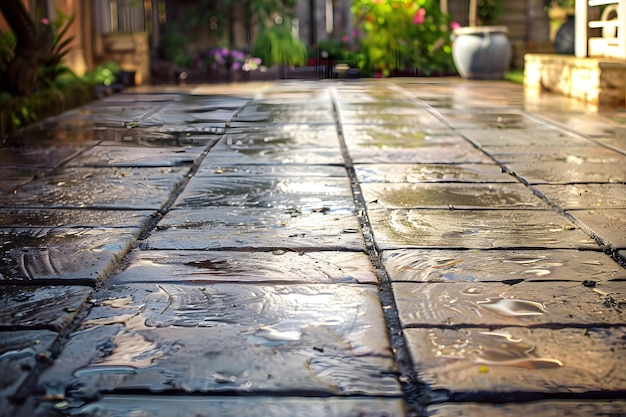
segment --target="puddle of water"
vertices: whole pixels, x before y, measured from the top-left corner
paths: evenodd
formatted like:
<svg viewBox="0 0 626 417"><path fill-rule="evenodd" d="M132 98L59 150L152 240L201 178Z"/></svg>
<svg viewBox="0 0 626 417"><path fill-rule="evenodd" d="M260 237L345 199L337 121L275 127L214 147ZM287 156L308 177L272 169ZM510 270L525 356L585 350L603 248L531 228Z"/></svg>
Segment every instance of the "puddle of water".
<svg viewBox="0 0 626 417"><path fill-rule="evenodd" d="M269 326L261 326L251 335L246 338L252 344L270 347L274 347L283 345L287 343L300 340L302 333L300 330L287 330L283 331L275 329Z"/></svg>
<svg viewBox="0 0 626 417"><path fill-rule="evenodd" d="M548 369L562 367L563 363L559 359L537 357L533 354L535 350L535 346L511 335L507 333L489 332L479 332L472 335L473 342L477 347L478 358L476 358L475 363L483 365L500 366L509 366L530 369Z"/></svg>
<svg viewBox="0 0 626 417"><path fill-rule="evenodd" d="M79 369L75 371L73 375L78 378L88 376L108 374L112 374L129 375L136 374L137 368L130 366L126 366L121 365L117 366L98 366L86 368Z"/></svg>
<svg viewBox="0 0 626 417"><path fill-rule="evenodd" d="M518 299L502 298L489 298L485 301L477 301L477 304L485 308L505 316L529 316L542 315L548 312L542 304L536 302Z"/></svg>

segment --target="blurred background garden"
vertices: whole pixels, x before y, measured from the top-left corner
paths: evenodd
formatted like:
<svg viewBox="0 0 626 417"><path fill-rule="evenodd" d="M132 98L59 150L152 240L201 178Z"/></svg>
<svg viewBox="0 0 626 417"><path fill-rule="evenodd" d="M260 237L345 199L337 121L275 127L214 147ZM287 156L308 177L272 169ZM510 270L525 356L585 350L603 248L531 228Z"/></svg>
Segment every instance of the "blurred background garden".
<svg viewBox="0 0 626 417"><path fill-rule="evenodd" d="M2 133L62 110L133 85L241 82L289 78L305 79L416 76L458 76L459 68L453 57L454 43L463 27L496 27L504 32L510 45L506 65L508 79L521 81L524 54L529 51L554 52L557 32L573 13L573 1L539 0L155 0L3 0L0 45L0 101ZM34 75L25 77L31 70L16 70L18 62L29 62L21 68L34 68Z"/></svg>

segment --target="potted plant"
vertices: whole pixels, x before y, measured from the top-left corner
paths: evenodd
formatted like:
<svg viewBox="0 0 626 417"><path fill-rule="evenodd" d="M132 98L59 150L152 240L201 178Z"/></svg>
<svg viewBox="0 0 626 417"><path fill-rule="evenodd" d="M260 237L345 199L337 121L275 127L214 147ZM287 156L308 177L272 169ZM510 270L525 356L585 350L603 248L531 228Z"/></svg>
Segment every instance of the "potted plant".
<svg viewBox="0 0 626 417"><path fill-rule="evenodd" d="M456 28L453 33L455 37L452 48L452 56L458 72L463 78L474 79L502 79L510 64L512 53L511 46L507 36L508 29L504 26L494 26L495 21L501 12L502 5L500 0L470 0L469 26Z"/></svg>

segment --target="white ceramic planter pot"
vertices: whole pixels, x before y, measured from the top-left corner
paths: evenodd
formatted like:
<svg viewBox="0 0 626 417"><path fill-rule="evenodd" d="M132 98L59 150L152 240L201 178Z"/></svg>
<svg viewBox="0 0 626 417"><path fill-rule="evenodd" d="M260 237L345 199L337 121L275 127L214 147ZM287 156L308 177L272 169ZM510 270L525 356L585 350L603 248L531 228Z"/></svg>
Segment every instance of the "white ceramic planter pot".
<svg viewBox="0 0 626 417"><path fill-rule="evenodd" d="M454 31L455 38L452 47L452 54L454 62L459 73L463 78L474 79L503 79L505 72L509 69L512 52L511 46L507 34L507 28L503 26L484 26L480 27L462 27Z"/></svg>

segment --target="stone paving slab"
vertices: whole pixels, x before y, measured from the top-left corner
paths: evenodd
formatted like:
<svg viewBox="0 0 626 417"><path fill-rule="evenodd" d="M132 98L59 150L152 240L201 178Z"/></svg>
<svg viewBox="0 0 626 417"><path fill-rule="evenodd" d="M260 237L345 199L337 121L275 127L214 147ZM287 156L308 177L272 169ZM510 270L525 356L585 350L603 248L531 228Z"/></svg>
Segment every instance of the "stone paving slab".
<svg viewBox="0 0 626 417"><path fill-rule="evenodd" d="M0 167L0 193L2 196L13 193L19 187L31 181L37 176L43 174L44 170L35 168L36 169L18 168L8 168Z"/></svg>
<svg viewBox="0 0 626 417"><path fill-rule="evenodd" d="M535 188L550 201L563 210L582 209L626 209L626 184L574 184L570 185L537 185Z"/></svg>
<svg viewBox="0 0 626 417"><path fill-rule="evenodd" d="M111 208L122 209L155 210L161 208L190 169L182 167L136 168L129 167L121 168L64 168L29 183L19 188L16 193L6 197L0 202L0 206L9 207L72 208Z"/></svg>
<svg viewBox="0 0 626 417"><path fill-rule="evenodd" d="M600 283L591 288L577 282L553 282L548 285L538 282L524 282L513 285L502 283L417 283L397 282L392 285L398 307L400 320L403 327L453 326L498 328L507 326L538 327L581 327L620 325L626 324L626 281Z"/></svg>
<svg viewBox="0 0 626 417"><path fill-rule="evenodd" d="M572 210L567 212L583 227L599 237L605 244L614 247L612 248L626 249L626 224L623 219L626 219L626 209L615 210L610 209L606 210Z"/></svg>
<svg viewBox="0 0 626 417"><path fill-rule="evenodd" d="M620 160L620 155L614 151L598 145L591 141L586 144L575 144L564 147L547 143L542 145L530 146L517 146L493 147L483 148L497 160L505 163L537 161L557 161L566 162L574 164L582 164L615 163Z"/></svg>
<svg viewBox="0 0 626 417"><path fill-rule="evenodd" d="M276 208L263 209L240 207L233 207L226 210L187 210L179 209L168 212L156 229L146 241L146 249L210 249L243 248L300 250L309 249L343 250L360 251L364 250L364 242L360 230L360 225L352 206L347 204L330 204L326 201L322 204L313 204L277 210Z"/></svg>
<svg viewBox="0 0 626 417"><path fill-rule="evenodd" d="M204 177L218 176L229 177L282 177L315 177L319 178L326 177L346 177L346 170L344 166L322 165L277 164L245 164L231 163L221 164L212 158L204 160L202 165L195 175L199 178Z"/></svg>
<svg viewBox="0 0 626 417"><path fill-rule="evenodd" d="M361 186L367 183L430 183L434 182L449 183L516 183L517 181L513 176L503 173L501 167L494 164L397 164L361 164L354 167Z"/></svg>
<svg viewBox="0 0 626 417"><path fill-rule="evenodd" d="M463 112L445 112L445 118L451 127L455 129L469 128L496 129L504 131L515 130L546 129L545 123L538 121L515 109L506 108L498 109L482 109L476 110L470 108Z"/></svg>
<svg viewBox="0 0 626 417"><path fill-rule="evenodd" d="M11 408L13 404L8 400L15 395L18 388L22 385L30 373L40 360L46 362L49 357L49 350L58 335L50 330L22 330L18 331L0 331L0 387L0 414L4 416L21 415L13 414Z"/></svg>
<svg viewBox="0 0 626 417"><path fill-rule="evenodd" d="M31 148L21 149L2 147L0 154L0 164L5 168L55 168L79 153L81 149L61 147L56 149L42 148Z"/></svg>
<svg viewBox="0 0 626 417"><path fill-rule="evenodd" d="M156 212L152 210L110 210L88 209L58 209L0 208L0 228L11 227L21 228L58 227L98 227L113 228L117 227L124 228L143 228Z"/></svg>
<svg viewBox="0 0 626 417"><path fill-rule="evenodd" d="M454 208L463 209L486 208L538 208L547 209L548 205L538 198L527 188L521 184L453 184L449 183L443 184L436 183L420 184L411 183L373 184L361 184L361 189L369 209L385 208L389 209L408 208Z"/></svg>
<svg viewBox="0 0 626 417"><path fill-rule="evenodd" d="M408 341L415 369L430 387L455 400L478 401L518 402L524 399L536 399L543 394L564 395L598 393L623 392L626 388L624 376L626 369L626 346L623 342L626 332L624 327L578 329L574 328L555 329L506 327L493 331L483 328L443 329L405 329L404 333Z"/></svg>
<svg viewBox="0 0 626 417"><path fill-rule="evenodd" d="M311 207L345 207L353 204L352 192L347 178L285 177L233 177L229 178L211 177L194 177L189 182L174 204L175 208L201 208L223 206L284 209L291 207L299 207L304 211Z"/></svg>
<svg viewBox="0 0 626 417"><path fill-rule="evenodd" d="M101 166L112 167L165 167L190 165L196 161L204 150L204 147L172 147L146 148L146 146L130 146L126 144L122 145L114 142L105 142L93 147L72 160L66 165L70 167Z"/></svg>
<svg viewBox="0 0 626 417"><path fill-rule="evenodd" d="M392 281L473 283L482 282L494 282L515 283L521 281L574 281L580 283L587 281L602 283L613 280L626 280L626 270L605 254L600 252L552 249L548 250L432 250L399 249L401 250L383 251L382 258L386 269Z"/></svg>
<svg viewBox="0 0 626 417"><path fill-rule="evenodd" d="M285 102L278 103L264 102L261 100L254 100L248 105L232 119L235 123L246 122L281 123L334 123L334 112L332 107L332 103L328 100L311 100L304 103L300 101L291 103Z"/></svg>
<svg viewBox="0 0 626 417"><path fill-rule="evenodd" d="M460 129L458 133L491 152L507 152L506 147L524 147L530 151L534 148L548 145L556 147L560 146L564 148L581 146L584 147L589 145L589 140L573 135L558 129L540 126L530 129L479 129L471 127ZM501 147L504 149L495 150Z"/></svg>
<svg viewBox="0 0 626 417"><path fill-rule="evenodd" d="M205 416L238 417L242 416L251 417L291 417L296 415L300 417L341 417L348 416L371 417L399 417L407 415L403 400L392 398L361 397L357 398L339 398L335 397L323 398L279 397L265 396L233 397L224 396L196 397L132 395L104 395L101 399L83 406L68 410L73 415L88 415L94 417L125 417L131 415L142 415L172 417ZM52 403L47 408L53 410Z"/></svg>
<svg viewBox="0 0 626 417"><path fill-rule="evenodd" d="M59 284L81 284L94 285L108 275L117 262L130 248L139 233L139 229L127 228L0 228L0 258L4 261L0 265L0 280L4 283L32 283L53 281Z"/></svg>
<svg viewBox="0 0 626 417"><path fill-rule="evenodd" d="M507 170L529 184L556 184L615 183L626 182L626 174L623 169L625 162L607 163L588 163L582 164L557 161L553 161L549 163L538 161L530 161L526 162L510 163L505 164Z"/></svg>
<svg viewBox="0 0 626 417"><path fill-rule="evenodd" d="M342 125L342 129L343 137L347 146L352 149L369 148L376 150L383 150L395 148L408 149L417 149L438 146L464 144L468 142L455 132L448 129L433 129L427 125L407 125L403 124L387 126L364 124L354 125Z"/></svg>
<svg viewBox="0 0 626 417"><path fill-rule="evenodd" d="M0 285L0 329L14 330L19 329L46 329L56 331L61 331L75 318L76 312L82 303L86 302L92 291L91 287L71 286L26 286Z"/></svg>
<svg viewBox="0 0 626 417"><path fill-rule="evenodd" d="M230 165L267 164L275 165L282 164L323 165L343 165L343 159L339 148L314 148L306 149L306 152L298 148L293 147L291 148L255 148L240 151L231 149L222 151L218 149L212 150L206 160L213 164Z"/></svg>
<svg viewBox="0 0 626 417"><path fill-rule="evenodd" d="M321 252L300 252L279 249L265 252L239 251L190 251L186 250L170 251L136 251L127 267L119 274L107 282L115 284L142 282L183 282L204 284L226 282L268 283L284 284L293 283L345 283L378 284L376 273L368 258L364 253L327 251Z"/></svg>
<svg viewBox="0 0 626 417"><path fill-rule="evenodd" d="M618 400L548 400L531 402L510 404L480 404L463 402L436 404L427 407L428 415L434 417L501 417L524 416L561 417L565 416L572 417L608 417L623 416L626 409L626 401Z"/></svg>
<svg viewBox="0 0 626 417"><path fill-rule="evenodd" d="M374 233L377 246L381 249L417 248L506 249L520 248L573 249L599 249L597 243L568 220L552 211L529 210L444 210L396 209L398 210L372 210L368 213Z"/></svg>
<svg viewBox="0 0 626 417"><path fill-rule="evenodd" d="M474 148L471 144L460 142L458 143L445 145L433 146L423 148L407 149L399 147L395 148L379 149L371 147L367 148L350 148L350 155L355 164L374 163L397 163L401 164L414 163L421 163L425 164L436 163L447 163L451 164L460 163L490 163L494 162L482 152Z"/></svg>
<svg viewBox="0 0 626 417"><path fill-rule="evenodd" d="M357 110L341 110L340 114L342 125L346 126L351 124L362 125L365 119L368 126L373 125L392 125L426 127L429 129L439 129L443 130L450 129L444 122L422 108L416 107L412 110L393 112L377 112L375 107L371 109L364 108Z"/></svg>
<svg viewBox="0 0 626 417"><path fill-rule="evenodd" d="M243 150L253 148L277 148L310 147L312 148L339 147L339 140L335 124L312 124L305 126L298 124L284 124L279 126L267 127L262 124L253 128L229 128L227 132L220 140L216 146L216 150L221 148Z"/></svg>
<svg viewBox="0 0 626 417"><path fill-rule="evenodd" d="M96 294L95 305L80 330L74 333L58 358L42 375L39 382L49 395L64 395L69 388L72 396L91 399L98 393L132 390L136 392L223 393L259 394L276 393L321 396L336 395L401 396L382 311L375 286L345 285L329 285L271 286L220 284L208 286L130 284L111 287Z"/></svg>

